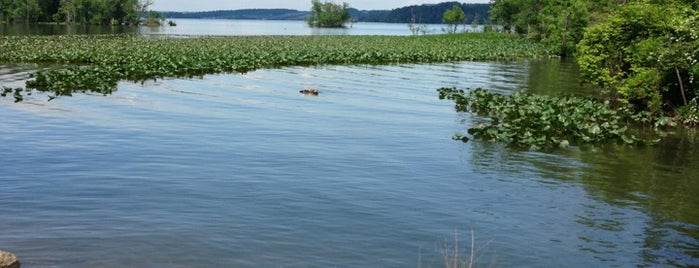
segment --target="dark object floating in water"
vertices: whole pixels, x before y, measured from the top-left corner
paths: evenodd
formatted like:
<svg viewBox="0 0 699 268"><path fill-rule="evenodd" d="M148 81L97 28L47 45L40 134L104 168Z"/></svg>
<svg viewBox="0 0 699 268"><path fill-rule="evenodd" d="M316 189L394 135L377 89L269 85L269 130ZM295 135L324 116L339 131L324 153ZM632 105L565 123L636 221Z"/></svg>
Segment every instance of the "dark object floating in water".
<svg viewBox="0 0 699 268"><path fill-rule="evenodd" d="M315 96L319 95L319 91L315 89L304 89L300 91L299 92L305 95L311 95Z"/></svg>

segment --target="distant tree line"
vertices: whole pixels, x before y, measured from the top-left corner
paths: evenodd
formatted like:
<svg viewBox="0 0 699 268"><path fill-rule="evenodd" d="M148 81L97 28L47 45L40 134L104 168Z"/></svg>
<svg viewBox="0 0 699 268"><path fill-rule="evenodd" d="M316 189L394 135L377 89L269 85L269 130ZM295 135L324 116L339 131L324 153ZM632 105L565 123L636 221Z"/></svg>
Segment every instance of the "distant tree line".
<svg viewBox="0 0 699 268"><path fill-rule="evenodd" d="M0 0L0 22L28 23L49 22L55 22L76 23L105 25L112 24L127 24L134 25L139 23L143 14L147 12L148 7L152 4L152 0Z"/></svg>
<svg viewBox="0 0 699 268"><path fill-rule="evenodd" d="M451 10L455 6L459 7L465 14L465 18L464 23L473 23L474 19L479 24L484 24L490 21L489 11L491 6L490 4L465 4L457 2L445 2L437 4L428 4L408 6L387 11L362 11L354 12L350 10L351 15L359 21L372 22L405 23L413 22L418 23L435 24L439 24L443 22L443 16L446 10Z"/></svg>
<svg viewBox="0 0 699 268"><path fill-rule="evenodd" d="M189 12L177 12L165 11L159 13L168 18L204 19L239 19L262 20L303 20L308 16L309 12L290 9L242 9L238 10L219 10L211 11Z"/></svg>
<svg viewBox="0 0 699 268"><path fill-rule="evenodd" d="M446 2L444 3L407 6L391 10L360 10L349 7L348 11L353 20L361 22L415 23L434 24L439 24L443 22L443 15L445 11L451 9L456 5L464 11L466 17L464 23L472 23L475 19L478 24L485 24L490 22L489 11L491 4L463 4L456 2ZM161 12L166 18L186 18L209 19L255 19L278 20L305 20L310 16L310 11L302 11L287 9L243 9L239 10L226 10L195 12Z"/></svg>

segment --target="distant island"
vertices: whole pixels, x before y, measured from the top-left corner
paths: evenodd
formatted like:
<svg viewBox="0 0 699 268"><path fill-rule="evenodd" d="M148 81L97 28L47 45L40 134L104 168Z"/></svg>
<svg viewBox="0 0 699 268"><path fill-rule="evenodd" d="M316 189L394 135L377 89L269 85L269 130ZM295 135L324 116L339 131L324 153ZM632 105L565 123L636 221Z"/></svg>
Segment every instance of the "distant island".
<svg viewBox="0 0 699 268"><path fill-rule="evenodd" d="M428 4L407 6L391 10L359 10L354 8L350 8L350 14L355 21L360 22L372 22L405 23L413 22L417 23L434 24L442 23L443 13L455 5L459 6L463 10L466 15L466 23L472 23L475 17L478 20L477 23L481 24L489 21L489 14L490 4L467 4L456 2L445 2L437 4ZM192 19L238 19L261 20L305 20L310 11L302 11L290 9L241 9L239 10L227 10L192 12L181 12L159 11L163 16L169 19L185 18Z"/></svg>

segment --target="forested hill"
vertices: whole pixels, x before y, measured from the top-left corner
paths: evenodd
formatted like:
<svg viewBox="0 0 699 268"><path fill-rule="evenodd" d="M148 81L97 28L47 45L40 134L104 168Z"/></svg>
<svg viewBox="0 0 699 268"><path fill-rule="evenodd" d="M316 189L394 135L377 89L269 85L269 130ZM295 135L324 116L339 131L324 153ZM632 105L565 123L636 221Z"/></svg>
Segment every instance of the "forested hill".
<svg viewBox="0 0 699 268"><path fill-rule="evenodd" d="M477 14L480 22L488 21L490 4L463 4L456 2L444 2L446 3L408 6L391 10L358 10L350 7L350 15L359 22L377 22L408 23L412 21L419 23L442 23L442 17L445 11L456 5L460 6L467 16L467 23L470 23ZM303 20L308 16L309 12L289 9L242 9L240 10L227 10L196 12L160 12L168 19L184 18L207 19L250 19L273 20Z"/></svg>
<svg viewBox="0 0 699 268"><path fill-rule="evenodd" d="M243 9L239 10L224 10L195 12L159 12L168 19L175 18L213 19L248 19L271 20L304 20L309 13L308 11L302 11L287 9Z"/></svg>
<svg viewBox="0 0 699 268"><path fill-rule="evenodd" d="M466 22L471 23L474 17L478 17L480 23L489 21L489 14L490 4L466 4L455 2L446 2L438 4L428 4L408 6L387 11L379 12L361 11L357 14L349 13L359 21L374 22L407 23L412 21L418 23L430 23L437 24L442 23L442 18L445 11L452 8L455 4L462 9L466 15Z"/></svg>

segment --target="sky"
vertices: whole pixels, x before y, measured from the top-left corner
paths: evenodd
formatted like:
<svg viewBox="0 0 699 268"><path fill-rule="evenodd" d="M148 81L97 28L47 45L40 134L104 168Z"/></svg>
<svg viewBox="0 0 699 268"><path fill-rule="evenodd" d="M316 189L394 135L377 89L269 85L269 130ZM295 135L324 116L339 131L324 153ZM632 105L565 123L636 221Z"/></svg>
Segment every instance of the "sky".
<svg viewBox="0 0 699 268"><path fill-rule="evenodd" d="M153 4L149 9L159 11L200 11L223 10L230 10L256 8L283 8L301 10L309 10L311 5L311 0L257 0L253 1L247 0L194 0L153 0ZM449 1L450 0L336 0L335 3L340 3L345 2L349 3L350 7L362 10L388 10L411 5L432 4ZM461 0L458 2L471 3L488 3L490 0Z"/></svg>

